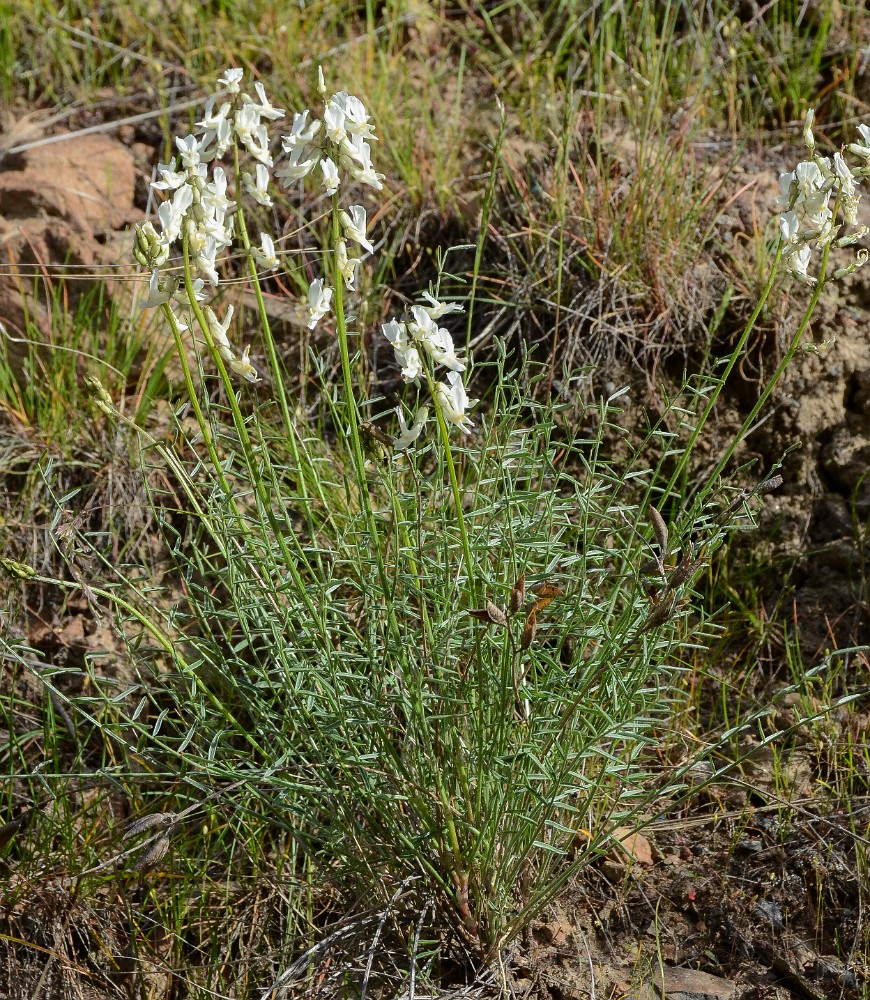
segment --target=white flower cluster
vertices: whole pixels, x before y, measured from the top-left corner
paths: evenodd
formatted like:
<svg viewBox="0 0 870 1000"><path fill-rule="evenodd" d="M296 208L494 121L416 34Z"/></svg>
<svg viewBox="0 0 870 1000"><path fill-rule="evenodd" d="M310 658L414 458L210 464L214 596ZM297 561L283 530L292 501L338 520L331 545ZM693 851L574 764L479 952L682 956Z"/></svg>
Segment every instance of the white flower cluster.
<svg viewBox="0 0 870 1000"><path fill-rule="evenodd" d="M295 114L290 134L282 137L282 147L288 158L274 173L286 186L306 178L319 164L322 184L327 196L336 196L347 177L376 190L382 190L383 175L373 169L369 140L377 141L367 110L359 98L340 91L326 100L323 119L310 118L310 110ZM370 254L375 249L366 236L367 222L366 209L358 203L338 212L342 236L335 249L337 270L348 290L355 291L356 270L362 258L349 256L348 239ZM308 325L312 330L330 308L334 290L321 277L309 285ZM319 76L320 93L325 96L325 86L321 69Z"/></svg>
<svg viewBox="0 0 870 1000"><path fill-rule="evenodd" d="M429 304L412 306L408 317L403 322L394 318L381 326L384 335L393 347L403 378L407 382L417 382L421 376L427 376L426 363L427 357L433 371L440 366L447 368L446 381L434 383L434 398L446 422L465 432L474 428L467 412L477 401L469 401L461 373L466 370L466 362L457 356L450 331L438 325L437 320L446 314L463 311L462 305L442 303L425 291L422 296ZM401 408L396 408L401 434L392 443L399 452L405 450L417 440L428 417L428 407L423 406L413 424L408 428Z"/></svg>
<svg viewBox="0 0 870 1000"><path fill-rule="evenodd" d="M267 208L273 205L269 189L274 164L268 124L286 116L283 109L272 107L260 82L254 84L257 100L241 90L243 69L230 69L218 80L224 89L208 101L192 135L174 140L178 156L157 168L159 179L150 185L165 198L157 209L160 231L149 221L136 228L135 258L152 272L145 307L190 305L182 280L166 268L174 247L185 247L194 273L193 292L198 301L205 298L205 287L218 287L217 255L233 245L236 202L228 197L228 177L219 162L234 146L247 152L253 161L253 170L242 170L236 181L255 202ZM380 191L383 176L373 171L369 139L375 139L366 109L357 98L342 92L328 99L323 120L309 120L309 111L295 114L291 132L281 140L287 159L273 174L287 184L303 179L319 162L328 194L338 191L343 173ZM354 290L359 257L350 257L346 240L351 240L370 253L374 250L366 235L366 208L355 204L338 215L344 237L336 249L336 264L347 288ZM221 324L210 309L205 314L215 346L230 369L253 383L260 379L245 350L237 357L227 336L232 313L231 306ZM308 325L311 329L329 311L333 292L323 279L313 280L309 286ZM250 248L257 269L271 271L280 267L272 235L262 231L259 246ZM188 325L175 316L180 330ZM321 93L326 93L320 72Z"/></svg>
<svg viewBox="0 0 870 1000"><path fill-rule="evenodd" d="M813 249L824 250L827 246L842 247L853 245L867 233L867 226L858 226L857 212L861 197L859 186L862 178L870 175L870 127L858 126L862 142L850 144L846 150L861 158L865 163L852 171L840 152L835 152L832 159L816 154L813 131L814 113L811 109L806 117L803 137L812 157L798 164L794 171L779 175L780 195L775 204L783 209L779 221L787 269L801 282L812 285L818 280L808 272ZM868 252L861 248L852 263L834 272L833 278L839 278L863 265L868 260ZM857 228L851 233L842 237L838 235L844 223Z"/></svg>

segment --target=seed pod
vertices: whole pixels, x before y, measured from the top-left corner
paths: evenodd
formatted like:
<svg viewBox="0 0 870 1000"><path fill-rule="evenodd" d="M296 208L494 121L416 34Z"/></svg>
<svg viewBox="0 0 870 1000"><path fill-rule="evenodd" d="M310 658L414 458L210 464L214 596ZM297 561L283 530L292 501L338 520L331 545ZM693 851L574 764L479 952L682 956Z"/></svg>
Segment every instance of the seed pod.
<svg viewBox="0 0 870 1000"><path fill-rule="evenodd" d="M511 591L510 602L511 615L515 615L519 611L525 601L526 590L525 581L525 573L518 578Z"/></svg>
<svg viewBox="0 0 870 1000"><path fill-rule="evenodd" d="M170 844L170 840L168 836L164 835L148 848L140 857L134 866L136 871L143 872L148 871L160 863L167 854Z"/></svg>
<svg viewBox="0 0 870 1000"><path fill-rule="evenodd" d="M472 609L467 612L469 615L488 624L496 624L506 628L508 622L507 618L503 611L496 606L493 602L487 601L484 607L480 609Z"/></svg>
<svg viewBox="0 0 870 1000"><path fill-rule="evenodd" d="M669 535L667 526L662 516L655 506L650 504L648 509L656 540L659 544L662 561L667 556Z"/></svg>
<svg viewBox="0 0 870 1000"><path fill-rule="evenodd" d="M534 607L527 616L521 640L521 650L528 650L534 639L537 628L536 615L536 611Z"/></svg>
<svg viewBox="0 0 870 1000"><path fill-rule="evenodd" d="M763 482L757 486L754 492L760 495L776 489L783 483L783 477L779 475L776 475Z"/></svg>
<svg viewBox="0 0 870 1000"><path fill-rule="evenodd" d="M536 613L545 609L553 600L556 596L561 596L563 592L561 588L556 585L545 583L534 592L536 599L532 609Z"/></svg>
<svg viewBox="0 0 870 1000"><path fill-rule="evenodd" d="M124 835L124 841L155 827L163 827L172 824L176 819L176 814L173 812L160 812L146 815L130 823Z"/></svg>

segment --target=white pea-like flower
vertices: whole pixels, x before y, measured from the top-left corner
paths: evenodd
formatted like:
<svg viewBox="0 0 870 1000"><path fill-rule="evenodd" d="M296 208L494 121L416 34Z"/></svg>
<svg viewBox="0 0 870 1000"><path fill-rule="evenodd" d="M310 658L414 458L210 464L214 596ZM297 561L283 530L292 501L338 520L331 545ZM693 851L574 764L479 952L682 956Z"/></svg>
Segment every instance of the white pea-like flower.
<svg viewBox="0 0 870 1000"><path fill-rule="evenodd" d="M270 120L276 120L285 117L285 110L277 108L271 105L266 95L264 87L261 82L255 82L254 87L259 99L259 104L254 104L247 95L243 95L243 100L250 103L254 106L261 117Z"/></svg>
<svg viewBox="0 0 870 1000"><path fill-rule="evenodd" d="M350 258L348 254L346 241L340 241L336 250L336 261L338 270L344 280L345 286L348 290L355 291L356 269L361 262L361 258Z"/></svg>
<svg viewBox="0 0 870 1000"><path fill-rule="evenodd" d="M815 284L816 279L808 275L808 267L811 257L811 250L808 245L804 245L791 253L786 260L786 265L789 271L804 284Z"/></svg>
<svg viewBox="0 0 870 1000"><path fill-rule="evenodd" d="M269 177L268 167L261 163L257 163L254 176L247 172L242 172L242 181L246 190L256 202L265 207L272 207L272 200L268 191Z"/></svg>
<svg viewBox="0 0 870 1000"><path fill-rule="evenodd" d="M310 113L307 109L300 113L295 113L290 133L282 137L282 144L285 152L289 153L293 150L308 143L313 141L319 131L322 124L319 119L313 119L309 124L308 117Z"/></svg>
<svg viewBox="0 0 870 1000"><path fill-rule="evenodd" d="M287 162L275 170L275 176L286 186L294 182L304 179L318 163L320 156L319 151L315 151L309 158L303 159L305 151L303 145L290 150Z"/></svg>
<svg viewBox="0 0 870 1000"><path fill-rule="evenodd" d="M324 124L326 131L327 138L337 145L341 145L347 138L347 132L345 126L346 117L344 111L336 104L329 102L326 107L324 113Z"/></svg>
<svg viewBox="0 0 870 1000"><path fill-rule="evenodd" d="M267 233L263 232L261 235L261 248L252 247L252 254L258 267L265 270L274 270L278 268L279 262L275 251L274 242L271 236Z"/></svg>
<svg viewBox="0 0 870 1000"><path fill-rule="evenodd" d="M393 347L396 360L402 370L402 377L407 382L413 382L422 375L424 370L421 357L417 348L412 341L406 324L393 319L382 325L382 331L385 337Z"/></svg>
<svg viewBox="0 0 870 1000"><path fill-rule="evenodd" d="M250 382L255 383L260 380L259 374L250 362L249 358L250 348L246 346L240 359L236 356L229 342L228 331L235 309L231 303L227 308L224 320L221 324L211 307L206 307L204 311L210 332L216 348L227 365L230 369Z"/></svg>
<svg viewBox="0 0 870 1000"><path fill-rule="evenodd" d="M360 205L354 205L349 207L347 211L342 211L338 217L346 236L356 242L370 253L374 253L374 247L366 236L367 217L365 208Z"/></svg>
<svg viewBox="0 0 870 1000"><path fill-rule="evenodd" d="M420 406L420 408L414 421L410 427L407 424L402 407L396 407L395 412L398 419L400 430L399 436L393 439L392 445L396 451L406 451L419 437L428 419L429 411L428 406Z"/></svg>
<svg viewBox="0 0 870 1000"><path fill-rule="evenodd" d="M435 387L435 399L446 422L458 428L463 432L471 431L474 426L467 414L467 410L473 406L476 401L470 401L468 397L460 374L453 371L447 371L447 383L437 383Z"/></svg>
<svg viewBox="0 0 870 1000"><path fill-rule="evenodd" d="M189 184L184 184L176 190L172 200L163 203L158 207L157 214L162 226L161 242L167 246L179 239L186 213L193 203L193 190Z"/></svg>
<svg viewBox="0 0 870 1000"><path fill-rule="evenodd" d="M321 318L329 312L333 293L333 289L324 283L323 279L318 278L310 283L308 292L309 304L309 311L308 328L313 330Z"/></svg>
<svg viewBox="0 0 870 1000"><path fill-rule="evenodd" d="M425 291L421 293L421 297L428 301L430 305L421 307L427 312L431 319L436 320L444 315L457 312L464 312L464 307L458 303L446 303L438 300L428 292Z"/></svg>
<svg viewBox="0 0 870 1000"><path fill-rule="evenodd" d="M196 123L195 127L199 130L205 132L212 131L216 133L220 128L223 123L227 121L231 106L230 102L222 102L217 112L214 111L217 98L213 95L207 102L202 120Z"/></svg>
<svg viewBox="0 0 870 1000"><path fill-rule="evenodd" d="M789 211L781 214L779 220L780 230L783 242L791 244L797 242L800 228L799 218L794 211Z"/></svg>
<svg viewBox="0 0 870 1000"><path fill-rule="evenodd" d="M353 136L343 142L341 149L341 158L342 164L357 181L378 190L383 188L382 180L385 176L374 170L371 160L371 152L369 144L360 136Z"/></svg>
<svg viewBox="0 0 870 1000"><path fill-rule="evenodd" d="M431 358L436 366L442 365L453 371L463 371L466 364L456 356L451 334L444 328L439 328L425 307L416 305L411 308L412 321L408 327L411 337L424 348Z"/></svg>
<svg viewBox="0 0 870 1000"><path fill-rule="evenodd" d="M151 189L164 191L177 189L187 181L187 171L183 170L177 171L175 157L167 164L157 164L157 171L161 179L151 183Z"/></svg>
<svg viewBox="0 0 870 1000"><path fill-rule="evenodd" d="M331 196L337 192L340 184L340 179L337 166L331 158L327 157L320 160L320 165L323 175L323 182L327 195Z"/></svg>
<svg viewBox="0 0 870 1000"><path fill-rule="evenodd" d="M176 137L175 144L180 156L183 166L189 170L194 170L200 163L201 155L205 150L205 143L201 143L194 135L189 135L185 137Z"/></svg>
<svg viewBox="0 0 870 1000"><path fill-rule="evenodd" d="M239 94L244 71L242 68L231 68L226 70L223 76L218 78L218 83L222 85L230 94Z"/></svg>
<svg viewBox="0 0 870 1000"><path fill-rule="evenodd" d="M352 135L375 139L373 127L370 123L370 118L363 103L356 97L340 91L330 98L329 104L338 109L343 117L343 128Z"/></svg>
<svg viewBox="0 0 870 1000"><path fill-rule="evenodd" d="M860 141L847 145L849 151L865 160L870 159L870 127L860 123L857 127L860 137Z"/></svg>

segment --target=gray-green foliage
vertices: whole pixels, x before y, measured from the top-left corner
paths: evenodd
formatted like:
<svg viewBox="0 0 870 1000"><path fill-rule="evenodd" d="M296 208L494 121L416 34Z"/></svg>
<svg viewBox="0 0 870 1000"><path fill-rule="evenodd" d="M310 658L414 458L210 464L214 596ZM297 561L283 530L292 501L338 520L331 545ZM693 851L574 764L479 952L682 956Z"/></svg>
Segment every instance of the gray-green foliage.
<svg viewBox="0 0 870 1000"><path fill-rule="evenodd" d="M594 858L617 827L648 812L661 790L649 748L668 713L673 670L698 623L689 590L699 564L722 534L715 517L676 513L668 540L651 522L650 505L665 482L666 456L653 471L640 465L640 451L665 453L692 411L672 406L635 453L622 444L623 465L602 458L602 442L619 440L612 403L581 409L579 417L527 402L499 370L495 402L479 439L454 449L473 564L469 572L440 445L407 461L374 452L367 468L373 521L361 508L353 474L319 435L299 440L305 471L281 465L277 440L254 442L253 453L273 455L254 470L263 482L254 489L232 433L212 419L231 500L212 474L186 480L190 512L174 551L186 598L159 622L163 648L176 654L172 672L157 674L151 650L138 646L147 707L140 703L119 730L158 771L178 771L197 784L243 780L241 800L290 830L294 842L340 885L386 904L401 884L419 911L427 904L483 957L493 957L555 892L573 868ZM311 500L300 499L300 477Z"/></svg>

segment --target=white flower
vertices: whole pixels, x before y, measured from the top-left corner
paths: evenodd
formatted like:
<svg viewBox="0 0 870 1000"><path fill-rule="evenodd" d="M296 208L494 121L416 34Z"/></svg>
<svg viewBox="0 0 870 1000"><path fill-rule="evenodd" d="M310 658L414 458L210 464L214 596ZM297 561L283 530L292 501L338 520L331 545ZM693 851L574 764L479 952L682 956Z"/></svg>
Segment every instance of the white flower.
<svg viewBox="0 0 870 1000"><path fill-rule="evenodd" d="M208 101L205 108L203 119L196 123L195 127L201 131L212 131L216 133L220 128L223 123L227 121L231 106L231 102L223 102L216 114L214 108L217 98L213 96Z"/></svg>
<svg viewBox="0 0 870 1000"><path fill-rule="evenodd" d="M260 121L259 113L256 106L252 104L246 104L236 112L234 119L234 126L236 134L242 144L253 157L269 167L273 165L271 157L268 150L269 140L267 129Z"/></svg>
<svg viewBox="0 0 870 1000"><path fill-rule="evenodd" d="M366 211L364 207L359 205L353 205L346 211L342 211L338 217L347 237L353 240L370 253L374 253L374 248L366 236Z"/></svg>
<svg viewBox="0 0 870 1000"><path fill-rule="evenodd" d="M211 130L205 133L204 140L211 141L213 137L215 141L214 158L221 158L232 145L233 131L233 124L228 117L219 123L217 128L213 133Z"/></svg>
<svg viewBox="0 0 870 1000"><path fill-rule="evenodd" d="M361 262L361 258L350 258L348 254L346 241L339 241L336 254L337 267L344 280L346 288L355 292L356 268Z"/></svg>
<svg viewBox="0 0 870 1000"><path fill-rule="evenodd" d="M414 321L409 326L409 332L412 338L421 344L433 360L436 366L443 365L453 371L464 371L465 363L456 357L451 334L444 328L439 328L430 315L428 310L421 306L411 306L411 314Z"/></svg>
<svg viewBox="0 0 870 1000"><path fill-rule="evenodd" d="M324 283L323 279L318 278L310 283L308 292L309 302L309 313L308 328L313 330L321 318L329 312L333 289Z"/></svg>
<svg viewBox="0 0 870 1000"><path fill-rule="evenodd" d="M302 179L309 174L318 162L320 157L319 151L315 151L309 159L303 161L304 149L303 145L289 150L288 162L275 171L275 176L287 186L291 183Z"/></svg>
<svg viewBox="0 0 870 1000"><path fill-rule="evenodd" d="M226 212L232 211L237 203L226 196L227 186L227 180L225 172L221 166L214 167L212 182L206 185L201 197L203 205L219 214L221 222Z"/></svg>
<svg viewBox="0 0 870 1000"><path fill-rule="evenodd" d="M320 166L323 173L323 182L326 190L326 194L330 196L336 193L340 183L340 179L337 167L331 158L326 157L320 161Z"/></svg>
<svg viewBox="0 0 870 1000"><path fill-rule="evenodd" d="M216 270L216 255L219 248L216 239L207 235L202 246L192 253L192 263L196 268L213 286L217 286L219 282L219 277Z"/></svg>
<svg viewBox="0 0 870 1000"><path fill-rule="evenodd" d="M857 211L861 196L857 191L855 178L840 153L836 152L833 158L833 170L838 182L841 208L845 219L851 225L857 225Z"/></svg>
<svg viewBox="0 0 870 1000"><path fill-rule="evenodd" d="M245 348L241 358L237 358L231 347L227 334L234 310L234 306L229 304L223 323L219 322L211 307L206 307L204 311L210 332L216 348L227 365L236 373L253 383L259 381L259 375L249 361L249 354L250 348Z"/></svg>
<svg viewBox="0 0 870 1000"><path fill-rule="evenodd" d="M812 154L815 147L815 141L813 132L813 128L815 113L814 109L810 108L806 113L803 132L804 142Z"/></svg>
<svg viewBox="0 0 870 1000"><path fill-rule="evenodd" d="M393 439L393 448L398 451L405 451L417 440L428 418L429 412L428 407L424 405L420 408L412 425L408 427L401 407L396 407L395 412L398 418L400 429L399 437Z"/></svg>
<svg viewBox="0 0 870 1000"><path fill-rule="evenodd" d="M449 371L447 375L447 384L437 383L435 387L435 395L436 401L446 421L457 427L463 432L473 429L473 425L466 412L477 401L469 401L460 373Z"/></svg>
<svg viewBox="0 0 870 1000"><path fill-rule="evenodd" d="M318 90L321 95L325 95L326 91L326 87L324 77L322 66L318 66Z"/></svg>
<svg viewBox="0 0 870 1000"><path fill-rule="evenodd" d="M375 139L373 127L369 122L369 116L362 102L356 97L340 91L330 98L329 104L337 108L343 116L343 126L350 134Z"/></svg>
<svg viewBox="0 0 870 1000"><path fill-rule="evenodd" d="M189 135L183 138L179 137L175 137L175 144L181 158L183 165L189 170L195 170L200 163L201 155L205 149L206 143L198 141L194 135Z"/></svg>
<svg viewBox="0 0 870 1000"><path fill-rule="evenodd" d="M149 295L138 304L141 309L153 308L169 302L175 292L178 279L166 278L161 283L159 270L156 269L152 271L149 283Z"/></svg>
<svg viewBox="0 0 870 1000"><path fill-rule="evenodd" d="M422 360L416 347L411 343L407 326L399 321L393 319L382 325L382 331L387 340L392 344L397 362L402 369L403 379L407 382L414 381L423 374Z"/></svg>
<svg viewBox="0 0 870 1000"><path fill-rule="evenodd" d="M183 170L177 172L175 168L176 162L174 157L168 164L158 164L157 171L161 178L159 181L152 182L151 187L155 190L175 190L187 181L187 172Z"/></svg>
<svg viewBox="0 0 870 1000"><path fill-rule="evenodd" d="M309 111L307 109L301 113L294 113L294 119L290 134L282 137L283 150L288 153L312 141L317 134L322 124L319 119L313 119L309 125L308 120Z"/></svg>
<svg viewBox="0 0 870 1000"><path fill-rule="evenodd" d="M861 138L861 142L852 143L847 146L847 149L854 154L865 159L870 159L870 127L861 123L857 128Z"/></svg>
<svg viewBox="0 0 870 1000"><path fill-rule="evenodd" d="M369 144L360 136L353 136L343 142L341 148L341 160L343 165L354 178L358 181L372 187L376 190L381 190L384 175L376 172L372 165Z"/></svg>
<svg viewBox="0 0 870 1000"><path fill-rule="evenodd" d="M260 381L260 376L249 360L250 347L245 347L242 354L241 358L231 357L226 359L231 369L237 374L242 376L248 381L252 383L256 383Z"/></svg>
<svg viewBox="0 0 870 1000"><path fill-rule="evenodd" d="M242 180L246 190L259 204L265 207L272 207L272 201L268 191L269 177L269 172L267 167L261 163L256 164L255 176L243 171Z"/></svg>
<svg viewBox="0 0 870 1000"><path fill-rule="evenodd" d="M272 237L266 233L261 233L261 245L262 249L252 248L253 257L259 268L267 270L274 270L279 266L279 262L275 252L274 243Z"/></svg>
<svg viewBox="0 0 870 1000"><path fill-rule="evenodd" d="M223 323L219 322L214 312L210 307L206 307L204 310L210 332L216 346L221 352L227 351L231 353L231 348L227 334L234 312L234 307L231 303L227 308Z"/></svg>
<svg viewBox="0 0 870 1000"><path fill-rule="evenodd" d="M779 219L781 235L784 243L794 243L798 241L799 227L799 219L797 215L794 211L789 211L781 214Z"/></svg>
<svg viewBox="0 0 870 1000"><path fill-rule="evenodd" d="M787 257L786 264L789 271L799 280L806 284L815 284L816 279L808 275L807 269L811 256L811 250L809 246L805 245L799 249L794 251Z"/></svg>
<svg viewBox="0 0 870 1000"><path fill-rule="evenodd" d="M324 112L324 123L328 139L337 145L341 145L347 139L347 133L345 127L345 123L346 117L344 111L337 105L330 102L327 105Z"/></svg>
<svg viewBox="0 0 870 1000"><path fill-rule="evenodd" d="M163 232L161 238L161 243L167 246L179 238L186 213L193 203L193 190L189 184L184 184L176 190L171 202L164 202L158 208L157 213L162 225Z"/></svg>
<svg viewBox="0 0 870 1000"><path fill-rule="evenodd" d="M232 94L239 94L240 87L244 72L242 68L230 68L225 72L224 76L218 78L218 83L223 85L228 92Z"/></svg>
<svg viewBox="0 0 870 1000"><path fill-rule="evenodd" d="M255 82L254 87L260 100L260 104L254 104L247 95L243 95L243 99L246 103L250 103L254 106L261 117L270 120L276 120L284 117L285 113L284 109L278 109L272 106L267 97L262 83Z"/></svg>
<svg viewBox="0 0 870 1000"><path fill-rule="evenodd" d="M458 303L447 303L441 302L436 299L428 292L422 292L421 297L429 301L430 305L422 307L427 312L431 319L436 320L442 316L451 313L464 311L464 307Z"/></svg>

